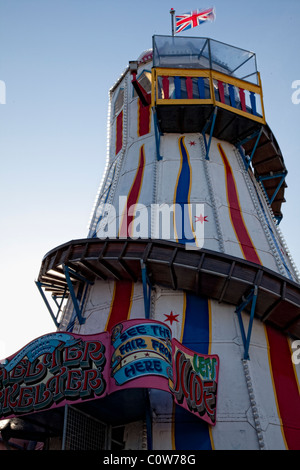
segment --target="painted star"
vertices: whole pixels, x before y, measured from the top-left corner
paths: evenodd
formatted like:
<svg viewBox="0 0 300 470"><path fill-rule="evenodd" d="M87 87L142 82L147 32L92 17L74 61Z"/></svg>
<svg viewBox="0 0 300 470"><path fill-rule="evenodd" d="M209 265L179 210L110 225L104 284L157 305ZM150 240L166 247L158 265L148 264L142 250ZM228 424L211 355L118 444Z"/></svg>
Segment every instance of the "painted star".
<svg viewBox="0 0 300 470"><path fill-rule="evenodd" d="M178 322L180 321L176 318L180 315L178 314L174 315L172 311L171 312L169 315L165 314L163 314L167 317L166 318L165 322L170 321L171 326L174 321Z"/></svg>
<svg viewBox="0 0 300 470"><path fill-rule="evenodd" d="M195 222L196 222L200 221L202 225L203 222L208 222L207 217L208 216L203 216L201 213L199 217L195 216Z"/></svg>
<svg viewBox="0 0 300 470"><path fill-rule="evenodd" d="M190 141L189 144L191 146L195 146L196 145L195 141Z"/></svg>

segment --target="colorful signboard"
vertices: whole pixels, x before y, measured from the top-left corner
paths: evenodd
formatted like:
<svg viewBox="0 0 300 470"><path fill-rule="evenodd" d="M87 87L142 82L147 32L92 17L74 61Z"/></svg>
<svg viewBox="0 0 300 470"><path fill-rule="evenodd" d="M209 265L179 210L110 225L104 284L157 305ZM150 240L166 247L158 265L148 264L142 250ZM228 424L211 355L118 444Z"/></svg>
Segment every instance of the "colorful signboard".
<svg viewBox="0 0 300 470"><path fill-rule="evenodd" d="M216 411L217 387L219 364L219 359L217 355L205 355L194 352L184 346L175 339L173 339L173 381L170 387L176 403L209 423L209 424L214 425L216 421Z"/></svg>
<svg viewBox="0 0 300 470"><path fill-rule="evenodd" d="M141 387L162 389L169 391L168 380L172 373L172 342L171 331L168 326L160 322L135 320L131 320L119 324L113 328L111 340L112 347L111 364L111 375L113 379L111 387L114 392L126 383L126 388L133 387Z"/></svg>
<svg viewBox="0 0 300 470"><path fill-rule="evenodd" d="M94 336L82 336L66 333L52 333L34 340L16 354L5 361L0 366L0 418L22 415L63 405L68 402L76 403L84 399L102 397L106 392L108 380L107 352L110 339L107 333Z"/></svg>
<svg viewBox="0 0 300 470"><path fill-rule="evenodd" d="M118 390L134 388L154 388L172 393L176 403L197 416L211 424L215 425L219 357L214 355L206 356L195 353L182 345L172 337L170 329L162 322L141 319L125 321L115 326L111 333L105 332L94 335L80 335L64 332L50 333L34 340L18 352L0 363L0 419L23 415L62 406L68 403L76 404L88 400L99 399Z"/></svg>

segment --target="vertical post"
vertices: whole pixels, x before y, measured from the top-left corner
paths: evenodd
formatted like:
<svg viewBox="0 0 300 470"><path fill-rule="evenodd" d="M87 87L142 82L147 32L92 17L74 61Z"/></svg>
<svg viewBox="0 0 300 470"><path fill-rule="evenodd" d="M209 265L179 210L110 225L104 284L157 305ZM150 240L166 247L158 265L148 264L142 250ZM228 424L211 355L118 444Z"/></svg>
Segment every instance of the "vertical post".
<svg viewBox="0 0 300 470"><path fill-rule="evenodd" d="M210 132L208 145L207 145L206 160L209 160L209 152L212 138L215 124L218 108L216 107L215 106L213 114L211 127Z"/></svg>
<svg viewBox="0 0 300 470"><path fill-rule="evenodd" d="M245 347L244 355L244 359L247 360L249 359L249 351L250 341L252 329L253 322L256 304L257 298L258 290L257 286L255 286L252 300L251 310L247 336Z"/></svg>
<svg viewBox="0 0 300 470"><path fill-rule="evenodd" d="M66 450L66 435L67 429L68 411L68 405L66 404L64 408L64 414L63 431L62 442L62 446L61 450Z"/></svg>
<svg viewBox="0 0 300 470"><path fill-rule="evenodd" d="M149 395L149 389L145 389L144 393L146 404L146 419L147 439L147 450L152 450L153 446L152 426L152 417L150 400Z"/></svg>
<svg viewBox="0 0 300 470"><path fill-rule="evenodd" d="M54 322L56 327L58 328L59 326L59 324L56 317L55 316L49 303L42 289L42 283L38 282L40 281L35 281L36 286L37 286L42 297L49 312Z"/></svg>
<svg viewBox="0 0 300 470"><path fill-rule="evenodd" d="M172 36L174 36L174 19L175 11L172 7L170 11L171 17L171 22Z"/></svg>
<svg viewBox="0 0 300 470"><path fill-rule="evenodd" d="M148 279L147 274L146 267L145 263L141 260L141 266L142 278L143 288L144 300L145 318L148 319L150 318L150 309L151 293L151 289L150 285L148 288Z"/></svg>
<svg viewBox="0 0 300 470"><path fill-rule="evenodd" d="M72 299L73 305L80 325L82 325L84 322L85 324L85 318L82 317L80 308L74 290L72 282L70 276L68 267L64 265L63 267L65 275L69 289L70 294Z"/></svg>

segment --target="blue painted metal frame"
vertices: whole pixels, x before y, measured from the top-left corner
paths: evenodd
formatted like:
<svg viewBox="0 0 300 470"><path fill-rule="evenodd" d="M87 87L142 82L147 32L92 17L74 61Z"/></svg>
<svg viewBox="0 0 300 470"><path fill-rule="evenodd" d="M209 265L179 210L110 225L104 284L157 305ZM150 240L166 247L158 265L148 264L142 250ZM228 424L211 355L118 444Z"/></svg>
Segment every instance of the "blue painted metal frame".
<svg viewBox="0 0 300 470"><path fill-rule="evenodd" d="M250 360L249 353L249 348L252 330L253 322L255 311L258 292L258 287L254 285L254 287L246 299L236 308L236 312L238 317L242 338L244 347L244 360ZM247 336L246 335L243 323L242 316L242 312L244 309L252 301L251 307L250 318L248 327Z"/></svg>
<svg viewBox="0 0 300 470"><path fill-rule="evenodd" d="M270 206L272 204L285 179L287 175L287 171L283 172L271 175L262 176L258 177L258 181L261 182L267 198L269 202ZM270 199L264 186L263 181L273 179L278 179L276 178L280 178L280 180L271 198L272 199Z"/></svg>
<svg viewBox="0 0 300 470"><path fill-rule="evenodd" d="M63 265L63 268L68 286L72 301L75 311L77 317L80 325L84 324L86 320L86 319L82 317L82 311L87 292L88 286L94 284L65 265ZM71 276L70 275L85 283L85 291L82 303L80 306L74 290L73 284L71 280Z"/></svg>
<svg viewBox="0 0 300 470"><path fill-rule="evenodd" d="M236 143L236 147L239 151L244 163L246 171L249 169L252 160L258 144L263 131L263 127L261 127L259 131L256 131L241 141L240 141ZM250 156L246 160L244 152L242 148L243 144L244 144L253 139L255 137L257 137Z"/></svg>
<svg viewBox="0 0 300 470"><path fill-rule="evenodd" d="M150 312L151 292L151 288L152 290L151 284L148 277L145 263L141 260L141 268L142 276L143 290L144 300L145 318L148 319L150 318Z"/></svg>
<svg viewBox="0 0 300 470"><path fill-rule="evenodd" d="M147 390L144 390L144 394L146 403L146 419L147 439L147 450L152 450L153 448L153 442L152 423L152 411L150 401L149 393L149 389L145 389Z"/></svg>
<svg viewBox="0 0 300 470"><path fill-rule="evenodd" d="M205 88L204 79L203 77L199 77L197 82L198 86L199 96L200 99L205 99Z"/></svg>
<svg viewBox="0 0 300 470"><path fill-rule="evenodd" d="M45 287L54 287L50 284L44 283L37 281L35 281L36 286L37 286L45 304L51 316L54 323L57 328L61 325L58 321L58 317L61 310L61 308L62 304L66 297L66 291L67 289L66 288L62 297L61 304L59 305L57 301L55 296L52 296L53 299L58 308L57 314L55 315L42 288Z"/></svg>
<svg viewBox="0 0 300 470"><path fill-rule="evenodd" d="M155 135L156 149L157 157L157 161L162 160L163 157L160 154L160 140L161 134L157 120L157 116L156 112L154 108L152 108L153 110L154 123Z"/></svg>
<svg viewBox="0 0 300 470"><path fill-rule="evenodd" d="M204 127L201 132L203 136L206 150L206 157L205 155L206 160L209 160L209 152L212 138L215 124L217 115L218 109L219 108L215 107L211 115L207 121ZM205 134L210 124L211 124L209 137L208 144L207 142Z"/></svg>

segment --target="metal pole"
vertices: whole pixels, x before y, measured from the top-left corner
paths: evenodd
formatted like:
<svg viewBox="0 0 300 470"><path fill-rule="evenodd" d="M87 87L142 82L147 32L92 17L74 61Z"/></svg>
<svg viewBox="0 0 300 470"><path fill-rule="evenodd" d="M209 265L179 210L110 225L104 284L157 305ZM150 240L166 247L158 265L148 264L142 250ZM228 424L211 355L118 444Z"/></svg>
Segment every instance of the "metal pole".
<svg viewBox="0 0 300 470"><path fill-rule="evenodd" d="M175 11L172 7L170 11L171 17L171 24L172 32L172 36L174 36L174 19Z"/></svg>
<svg viewBox="0 0 300 470"><path fill-rule="evenodd" d="M66 403L64 410L64 414L63 431L62 442L62 446L61 450L66 450L66 435L67 429L68 411L68 406Z"/></svg>

